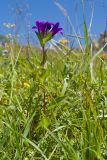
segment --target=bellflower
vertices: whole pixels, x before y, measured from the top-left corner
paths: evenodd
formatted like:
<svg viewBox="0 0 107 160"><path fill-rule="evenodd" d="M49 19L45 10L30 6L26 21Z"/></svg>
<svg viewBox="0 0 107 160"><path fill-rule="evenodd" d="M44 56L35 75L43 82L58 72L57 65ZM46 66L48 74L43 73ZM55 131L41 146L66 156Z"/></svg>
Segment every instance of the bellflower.
<svg viewBox="0 0 107 160"><path fill-rule="evenodd" d="M35 32L40 42L42 48L43 56L43 60L42 64L44 65L46 57L45 45L47 41L48 42L50 40L58 33L63 29L59 27L60 23L58 22L54 24L54 23L46 21L36 21L35 23L36 25L31 28L36 30Z"/></svg>
<svg viewBox="0 0 107 160"><path fill-rule="evenodd" d="M46 42L52 39L54 35L55 35L61 31L62 29L63 28L59 28L59 22L55 23L55 24L51 22L45 21L36 21L36 25L32 27L32 29L36 29L37 31L34 32L36 33L42 47L43 46L44 46Z"/></svg>

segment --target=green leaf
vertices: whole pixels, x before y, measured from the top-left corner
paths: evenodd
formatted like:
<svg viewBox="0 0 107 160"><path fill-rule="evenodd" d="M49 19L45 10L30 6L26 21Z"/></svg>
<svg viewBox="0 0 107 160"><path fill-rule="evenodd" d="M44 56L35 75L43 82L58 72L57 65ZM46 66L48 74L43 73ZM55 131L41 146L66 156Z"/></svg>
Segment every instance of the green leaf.
<svg viewBox="0 0 107 160"><path fill-rule="evenodd" d="M84 23L84 34L86 47L86 53L90 53L89 43L89 39L87 27L85 20Z"/></svg>
<svg viewBox="0 0 107 160"><path fill-rule="evenodd" d="M41 46L43 46L44 45L43 40L43 35L35 31L36 34L40 42Z"/></svg>
<svg viewBox="0 0 107 160"><path fill-rule="evenodd" d="M48 119L44 114L40 122L40 126L44 128L47 128L49 125L49 120Z"/></svg>
<svg viewBox="0 0 107 160"><path fill-rule="evenodd" d="M52 38L52 33L50 32L44 36L43 40L43 44L44 44Z"/></svg>
<svg viewBox="0 0 107 160"><path fill-rule="evenodd" d="M28 120L24 130L23 135L24 137L28 137L27 136L30 130L31 124L35 115L36 115L36 111L34 112L33 112L31 116Z"/></svg>
<svg viewBox="0 0 107 160"><path fill-rule="evenodd" d="M67 89L68 84L67 79L66 77L64 80L64 83L61 95L64 96L65 93Z"/></svg>
<svg viewBox="0 0 107 160"><path fill-rule="evenodd" d="M44 35L40 34L42 33L35 32L40 42L41 46L44 46L46 42L50 40L52 37L52 33L50 31L48 34Z"/></svg>

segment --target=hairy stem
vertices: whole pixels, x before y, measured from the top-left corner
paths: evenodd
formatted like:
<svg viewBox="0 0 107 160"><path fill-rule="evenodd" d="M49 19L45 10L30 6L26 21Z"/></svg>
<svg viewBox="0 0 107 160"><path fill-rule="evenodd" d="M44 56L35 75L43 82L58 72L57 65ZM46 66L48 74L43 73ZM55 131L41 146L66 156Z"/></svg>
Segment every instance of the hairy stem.
<svg viewBox="0 0 107 160"><path fill-rule="evenodd" d="M46 61L46 55L45 46L42 46L42 60L41 65L44 66Z"/></svg>

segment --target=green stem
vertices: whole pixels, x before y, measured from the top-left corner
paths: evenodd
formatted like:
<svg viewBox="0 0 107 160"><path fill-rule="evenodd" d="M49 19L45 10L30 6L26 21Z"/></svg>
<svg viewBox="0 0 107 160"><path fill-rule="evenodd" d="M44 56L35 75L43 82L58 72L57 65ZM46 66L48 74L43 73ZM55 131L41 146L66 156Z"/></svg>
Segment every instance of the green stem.
<svg viewBox="0 0 107 160"><path fill-rule="evenodd" d="M44 109L44 113L46 113L46 94L44 90L44 96L43 100L44 104L43 109Z"/></svg>
<svg viewBox="0 0 107 160"><path fill-rule="evenodd" d="M45 45L43 45L42 48L42 60L41 65L44 66L46 61L46 56Z"/></svg>

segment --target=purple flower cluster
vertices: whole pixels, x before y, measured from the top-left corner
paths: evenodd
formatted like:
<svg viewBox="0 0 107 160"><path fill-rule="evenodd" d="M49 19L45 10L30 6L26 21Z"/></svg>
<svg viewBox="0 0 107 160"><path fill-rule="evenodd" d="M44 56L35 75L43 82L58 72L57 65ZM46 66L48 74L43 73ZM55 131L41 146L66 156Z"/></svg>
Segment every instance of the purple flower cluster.
<svg viewBox="0 0 107 160"><path fill-rule="evenodd" d="M47 50L45 50L45 46L46 42L47 42L53 38L53 36L60 32L60 31L63 29L59 27L59 24L61 23L58 22L54 24L54 23L46 21L36 21L35 23L36 25L31 28L36 30L35 31L35 32L40 42L40 44L42 48L43 57L42 60L41 64L43 67L46 61L46 54Z"/></svg>
<svg viewBox="0 0 107 160"><path fill-rule="evenodd" d="M37 29L39 33L43 35L44 36L48 34L48 33L52 33L51 34L52 37L60 31L63 29L61 28L59 28L59 22L55 23L55 24L51 22L45 21L36 21L36 26L33 26L32 29Z"/></svg>
<svg viewBox="0 0 107 160"><path fill-rule="evenodd" d="M42 46L46 44L45 43L51 39L52 38L54 38L52 37L61 31L63 29L59 27L59 24L61 23L58 22L54 24L54 23L46 21L36 21L35 23L37 24L31 28L34 29L36 29L35 33L37 34L38 38L39 39Z"/></svg>

